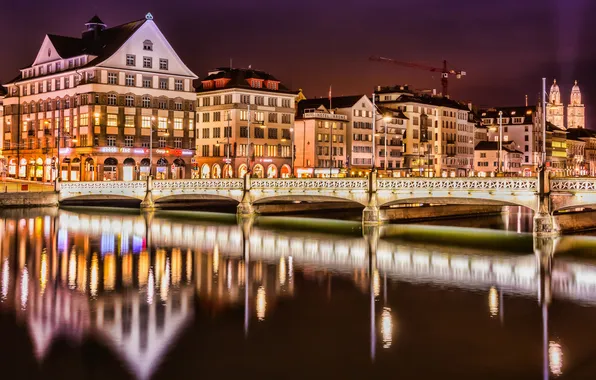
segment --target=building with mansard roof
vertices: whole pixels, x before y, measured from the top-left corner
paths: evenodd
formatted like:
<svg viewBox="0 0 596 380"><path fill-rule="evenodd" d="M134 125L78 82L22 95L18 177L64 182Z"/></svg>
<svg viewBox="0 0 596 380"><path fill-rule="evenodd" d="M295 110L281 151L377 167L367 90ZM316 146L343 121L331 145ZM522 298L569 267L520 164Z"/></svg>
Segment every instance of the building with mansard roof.
<svg viewBox="0 0 596 380"><path fill-rule="evenodd" d="M20 69L20 74L6 85L8 92L4 102L3 152L10 177L50 182L58 176L63 181L96 180L131 180L144 179L152 172L158 178L191 178L191 161L194 154L196 96L191 82L198 77L185 65L156 25L151 14L147 14L144 18L109 28L99 17L95 16L85 24L86 29L79 38L46 34L32 64Z"/></svg>

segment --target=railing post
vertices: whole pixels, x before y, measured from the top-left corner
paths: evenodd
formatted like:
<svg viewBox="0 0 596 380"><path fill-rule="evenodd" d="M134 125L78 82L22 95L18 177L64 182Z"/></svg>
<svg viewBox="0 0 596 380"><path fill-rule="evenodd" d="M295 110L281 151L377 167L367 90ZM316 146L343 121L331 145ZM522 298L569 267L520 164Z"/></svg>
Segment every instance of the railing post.
<svg viewBox="0 0 596 380"><path fill-rule="evenodd" d="M377 172L372 170L369 176L368 195L368 205L364 208L363 213L362 221L364 225L378 225L380 222L380 210L377 203Z"/></svg>
<svg viewBox="0 0 596 380"><path fill-rule="evenodd" d="M241 217L250 216L254 214L254 208L253 208L250 195L251 183L250 173L246 173L244 177L244 181L243 196L241 201L237 207L237 215Z"/></svg>
<svg viewBox="0 0 596 380"><path fill-rule="evenodd" d="M144 199L141 203L141 209L145 211L151 211L155 210L155 204L153 200L152 194L153 182L153 178L150 174L147 178L147 182L146 193Z"/></svg>

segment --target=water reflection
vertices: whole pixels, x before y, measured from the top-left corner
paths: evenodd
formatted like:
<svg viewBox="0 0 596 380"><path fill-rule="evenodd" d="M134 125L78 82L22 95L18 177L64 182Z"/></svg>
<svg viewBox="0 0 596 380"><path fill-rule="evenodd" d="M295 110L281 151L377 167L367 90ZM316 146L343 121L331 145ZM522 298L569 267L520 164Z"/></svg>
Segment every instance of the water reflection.
<svg viewBox="0 0 596 380"><path fill-rule="evenodd" d="M560 345L549 339L548 308L553 299L589 305L596 304L596 267L590 262L544 259L540 255L548 252L514 255L477 249L380 239L379 230L376 237L340 236L326 234L274 231L249 226L185 221L155 218L149 223L141 216L87 214L62 211L56 215L25 218L6 216L0 222L3 233L0 245L2 308L16 314L21 322L27 325L36 356L40 360L46 358L55 338L67 336L75 344L85 338L106 341L137 378L150 378L161 364L166 354L194 322L197 310L205 311L212 318L232 310L243 309L244 321L238 316L234 321L249 339L252 329L275 325L279 305L299 298L297 288L306 292L308 282L322 284L329 303L334 302L332 278L341 284L348 283L361 298L352 312L365 308L371 325L351 325L352 330L368 329L369 353L375 363L378 356L396 352L396 346L404 347L401 330L413 335L412 320L402 322L402 312L413 304L393 302L403 290L394 284L426 285L481 292L482 311L487 319L498 316L503 320L504 294L533 302L538 298L543 308L543 324L545 336L543 358L549 373L557 377L562 374L563 353Z"/></svg>

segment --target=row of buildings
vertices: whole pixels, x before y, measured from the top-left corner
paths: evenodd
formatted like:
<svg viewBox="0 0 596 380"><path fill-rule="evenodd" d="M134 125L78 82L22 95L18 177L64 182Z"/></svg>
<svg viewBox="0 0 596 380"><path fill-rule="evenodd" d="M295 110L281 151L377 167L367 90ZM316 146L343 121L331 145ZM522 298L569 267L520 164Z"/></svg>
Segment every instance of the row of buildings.
<svg viewBox="0 0 596 380"><path fill-rule="evenodd" d="M291 177L365 176L374 166L385 176L449 176L492 175L500 171L515 175L532 175L540 162L542 143L539 108L531 106L481 110L446 97L415 92L407 86L379 86L374 89L374 99L366 95L306 99L301 91L291 90L271 74L258 70L227 67L215 69L200 79L184 64L156 25L150 13L142 19L109 28L96 16L87 22L80 38L47 34L32 64L21 69L18 76L4 85L0 118L0 175L49 182L58 177L64 181L97 180L142 180L151 174L160 179L243 177L249 170L253 176L266 178ZM557 173L579 175L596 174L596 136L585 127L584 108L577 83L573 88L566 121L558 85L554 82L547 107L547 166ZM499 117L502 117L503 137L500 143Z"/></svg>

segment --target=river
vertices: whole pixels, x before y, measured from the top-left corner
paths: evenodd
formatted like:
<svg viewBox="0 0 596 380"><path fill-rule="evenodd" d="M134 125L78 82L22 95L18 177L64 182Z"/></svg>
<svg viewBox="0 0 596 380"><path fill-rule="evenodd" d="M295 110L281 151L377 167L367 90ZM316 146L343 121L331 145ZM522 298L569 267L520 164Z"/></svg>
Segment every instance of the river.
<svg viewBox="0 0 596 380"><path fill-rule="evenodd" d="M138 210L77 208L63 209L3 210L0 214L0 374L5 379L176 379L207 378L312 379L327 378L350 379L584 379L596 377L596 331L592 328L596 315L596 238L589 235L565 237L545 243L532 238L531 216L515 207L500 215L362 230L359 222L290 217L263 217L240 223L231 215L174 211L143 215ZM541 255L550 246L555 256Z"/></svg>

